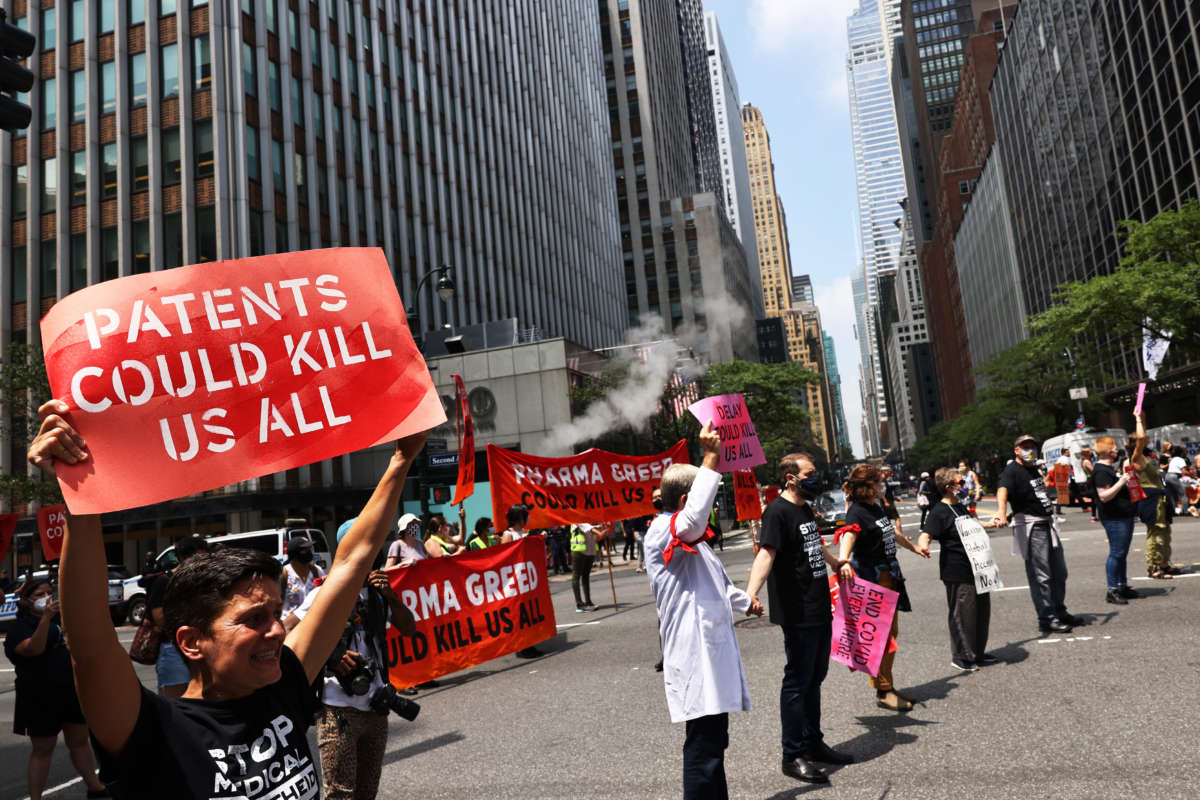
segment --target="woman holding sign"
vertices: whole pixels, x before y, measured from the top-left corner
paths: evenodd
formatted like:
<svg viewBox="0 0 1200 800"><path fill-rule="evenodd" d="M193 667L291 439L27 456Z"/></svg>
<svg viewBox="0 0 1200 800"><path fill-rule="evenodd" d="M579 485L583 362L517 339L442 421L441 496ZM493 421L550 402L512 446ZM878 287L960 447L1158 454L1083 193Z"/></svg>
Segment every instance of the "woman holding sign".
<svg viewBox="0 0 1200 800"><path fill-rule="evenodd" d="M957 469L943 468L936 471L933 482L943 498L929 512L918 541L918 546L927 552L931 539L940 542L939 572L946 589L949 628L952 650L952 666L964 672L976 672L980 667L999 663L999 659L985 653L990 623L990 592L977 592L974 569L963 544L958 519L973 521L968 510L959 500L959 489L964 480Z"/></svg>
<svg viewBox="0 0 1200 800"><path fill-rule="evenodd" d="M896 529L879 501L886 489L881 468L861 462L853 468L843 490L850 502L846 518L846 527L841 530L839 559L848 562L841 568L842 576L849 580L856 574L866 580L896 591L899 595L897 611L912 611L905 587L905 582L896 556L897 544L925 558L931 556L928 547L918 547ZM876 690L877 706L897 711L911 711L913 699L895 690L892 678L893 650L883 656L877 675L870 678L870 686ZM897 617L893 616L890 635L894 639L898 633Z"/></svg>

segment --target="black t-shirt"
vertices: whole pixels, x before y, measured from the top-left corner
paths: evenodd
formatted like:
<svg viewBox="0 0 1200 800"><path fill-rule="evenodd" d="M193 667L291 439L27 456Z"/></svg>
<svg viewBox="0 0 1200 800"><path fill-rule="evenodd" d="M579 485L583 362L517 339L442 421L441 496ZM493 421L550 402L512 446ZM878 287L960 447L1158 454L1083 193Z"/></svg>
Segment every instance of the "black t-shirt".
<svg viewBox="0 0 1200 800"><path fill-rule="evenodd" d="M1099 503L1099 518L1104 519L1127 519L1135 516L1135 510L1127 487L1122 487L1110 501ZM1096 489L1103 489L1113 486L1118 482L1119 477L1114 467L1106 463L1098 461L1094 465L1092 476Z"/></svg>
<svg viewBox="0 0 1200 800"><path fill-rule="evenodd" d="M943 502L938 502L931 507L921 531L927 533L940 544L939 561L939 569L941 581L949 583L974 583L974 574L955 524L956 517L969 515L968 509L959 502L951 506Z"/></svg>
<svg viewBox="0 0 1200 800"><path fill-rule="evenodd" d="M164 597L169 580L169 575L165 574L160 574L153 578L147 591L147 612L163 606Z"/></svg>
<svg viewBox="0 0 1200 800"><path fill-rule="evenodd" d="M1008 490L1008 502L1011 506L1013 513L1022 513L1026 515L1040 517L1049 517L1054 515L1055 507L1048 497L1042 476L1036 468L1027 467L1014 460L1006 466L1000 478L999 486Z"/></svg>
<svg viewBox="0 0 1200 800"><path fill-rule="evenodd" d="M22 656L16 652L17 646L35 635L41 616L19 613L12 623L4 642L4 653L14 666L16 678L22 689L35 692L73 686L73 677L69 652L65 644L62 630L57 621L51 622L45 648L39 656Z"/></svg>
<svg viewBox="0 0 1200 800"><path fill-rule="evenodd" d="M879 505L853 502L847 512L846 523L859 525L860 531L856 537L853 553L855 560L869 564L877 564L893 561L896 556L896 547L894 527L891 519Z"/></svg>
<svg viewBox="0 0 1200 800"><path fill-rule="evenodd" d="M315 690L309 685L298 657L285 646L281 654L282 679L244 698L228 701L212 701L163 698L142 687L138 718L132 736L119 756L113 757L97 746L102 777L115 798L198 800L225 798L256 798L260 800L314 800L320 796L316 766L305 735L320 705Z"/></svg>
<svg viewBox="0 0 1200 800"><path fill-rule="evenodd" d="M760 544L775 550L775 560L768 579L768 597L771 622L781 625L815 626L830 623L832 618L826 566L817 521L809 504L797 505L779 496L763 511Z"/></svg>

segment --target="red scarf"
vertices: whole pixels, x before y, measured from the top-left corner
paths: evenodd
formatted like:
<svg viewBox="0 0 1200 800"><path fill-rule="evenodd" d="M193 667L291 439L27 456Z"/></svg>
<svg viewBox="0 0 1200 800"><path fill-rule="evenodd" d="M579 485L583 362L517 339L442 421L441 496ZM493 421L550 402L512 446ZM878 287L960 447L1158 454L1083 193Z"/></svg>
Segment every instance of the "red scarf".
<svg viewBox="0 0 1200 800"><path fill-rule="evenodd" d="M834 535L834 544L836 545L843 534L850 533L858 534L861 533L861 527L857 524L850 524L837 529Z"/></svg>
<svg viewBox="0 0 1200 800"><path fill-rule="evenodd" d="M676 518L680 512L675 512L670 519L670 529L671 539L663 553L664 564L668 565L673 557L675 549L678 545L682 550L695 554L698 552L694 545L679 539L676 530ZM697 543L702 542L706 542L716 537L711 528L706 527L705 534Z"/></svg>

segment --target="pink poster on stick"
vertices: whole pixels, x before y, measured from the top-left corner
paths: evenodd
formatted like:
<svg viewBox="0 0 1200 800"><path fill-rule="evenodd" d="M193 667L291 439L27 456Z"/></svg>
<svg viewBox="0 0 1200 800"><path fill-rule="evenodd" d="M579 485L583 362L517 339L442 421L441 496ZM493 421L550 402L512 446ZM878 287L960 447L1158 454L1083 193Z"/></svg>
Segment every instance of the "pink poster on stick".
<svg viewBox="0 0 1200 800"><path fill-rule="evenodd" d="M717 469L722 473L749 468L766 463L762 447L741 394L727 394L704 398L691 405L688 410L703 425L710 421L722 439L722 453Z"/></svg>
<svg viewBox="0 0 1200 800"><path fill-rule="evenodd" d="M889 635L899 596L897 592L856 577L841 587L833 616L831 658L857 671L863 671L873 676L877 676L882 658L889 648Z"/></svg>

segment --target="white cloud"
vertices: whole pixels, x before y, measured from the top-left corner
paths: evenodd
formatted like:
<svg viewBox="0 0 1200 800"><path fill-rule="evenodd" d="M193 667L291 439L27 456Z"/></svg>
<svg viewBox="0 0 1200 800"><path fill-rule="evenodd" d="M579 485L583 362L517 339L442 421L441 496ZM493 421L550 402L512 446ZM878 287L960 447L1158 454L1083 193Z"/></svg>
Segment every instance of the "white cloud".
<svg viewBox="0 0 1200 800"><path fill-rule="evenodd" d="M834 278L833 283L814 286L815 300L820 311L823 327L833 337L842 391L842 401L849 437L855 453L860 459L865 453L861 433L862 405L858 388L859 352L854 335L855 312L850 276Z"/></svg>
<svg viewBox="0 0 1200 800"><path fill-rule="evenodd" d="M848 46L846 20L858 8L858 0L750 0L746 12L756 44L767 56L784 59L783 69L794 72L816 89L814 99L827 103L832 107L843 109L847 107L847 91L845 71L845 58Z"/></svg>

